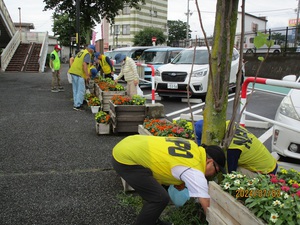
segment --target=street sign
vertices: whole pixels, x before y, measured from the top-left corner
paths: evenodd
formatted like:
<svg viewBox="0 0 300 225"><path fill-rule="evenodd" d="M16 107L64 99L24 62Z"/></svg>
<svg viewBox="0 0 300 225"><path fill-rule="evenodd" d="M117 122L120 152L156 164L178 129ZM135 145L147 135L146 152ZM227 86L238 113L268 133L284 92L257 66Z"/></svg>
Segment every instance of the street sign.
<svg viewBox="0 0 300 225"><path fill-rule="evenodd" d="M152 37L152 42L156 42L157 38L156 40L156 37Z"/></svg>

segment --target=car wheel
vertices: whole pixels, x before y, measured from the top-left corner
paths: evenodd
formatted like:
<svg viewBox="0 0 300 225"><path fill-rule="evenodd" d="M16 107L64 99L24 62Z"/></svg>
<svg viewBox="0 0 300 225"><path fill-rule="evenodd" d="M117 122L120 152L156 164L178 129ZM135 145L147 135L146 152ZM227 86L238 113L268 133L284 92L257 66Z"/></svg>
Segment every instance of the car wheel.
<svg viewBox="0 0 300 225"><path fill-rule="evenodd" d="M252 54L253 52L253 50L251 49L247 49L246 53L248 54Z"/></svg>
<svg viewBox="0 0 300 225"><path fill-rule="evenodd" d="M274 50L273 54L274 53L277 54L281 52L278 50Z"/></svg>

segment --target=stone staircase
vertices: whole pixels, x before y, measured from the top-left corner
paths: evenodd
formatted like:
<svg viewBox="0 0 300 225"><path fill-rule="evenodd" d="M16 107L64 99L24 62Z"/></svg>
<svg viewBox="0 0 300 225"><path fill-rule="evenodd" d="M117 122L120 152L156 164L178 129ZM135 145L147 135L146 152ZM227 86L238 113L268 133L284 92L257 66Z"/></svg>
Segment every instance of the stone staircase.
<svg viewBox="0 0 300 225"><path fill-rule="evenodd" d="M31 43L21 43L18 47L8 66L5 71L8 72L10 71L15 72L19 71L24 72L39 72L39 56L42 45L43 44Z"/></svg>

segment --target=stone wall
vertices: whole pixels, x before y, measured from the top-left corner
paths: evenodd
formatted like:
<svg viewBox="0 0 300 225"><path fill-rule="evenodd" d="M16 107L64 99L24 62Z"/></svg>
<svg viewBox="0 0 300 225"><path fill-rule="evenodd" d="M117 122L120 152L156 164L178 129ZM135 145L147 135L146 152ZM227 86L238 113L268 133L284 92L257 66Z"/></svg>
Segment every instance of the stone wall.
<svg viewBox="0 0 300 225"><path fill-rule="evenodd" d="M258 77L270 78L273 79L282 79L284 76L293 74L299 76L300 74L300 54L294 53L282 53L280 54L271 54L266 58L266 54L244 54L244 61L246 62L245 67L246 75L247 77L251 76L255 76L260 65L261 61L258 60L258 57L261 56L265 57L266 59L263 63L258 74Z"/></svg>

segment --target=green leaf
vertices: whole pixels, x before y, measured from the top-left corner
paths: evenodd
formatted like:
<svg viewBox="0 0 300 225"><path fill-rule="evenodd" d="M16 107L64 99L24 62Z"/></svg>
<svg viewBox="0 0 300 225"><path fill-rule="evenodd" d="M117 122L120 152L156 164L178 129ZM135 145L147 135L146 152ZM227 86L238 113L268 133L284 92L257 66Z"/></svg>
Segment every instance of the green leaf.
<svg viewBox="0 0 300 225"><path fill-rule="evenodd" d="M258 60L262 61L263 62L264 61L264 57L260 56L259 58L258 56Z"/></svg>

